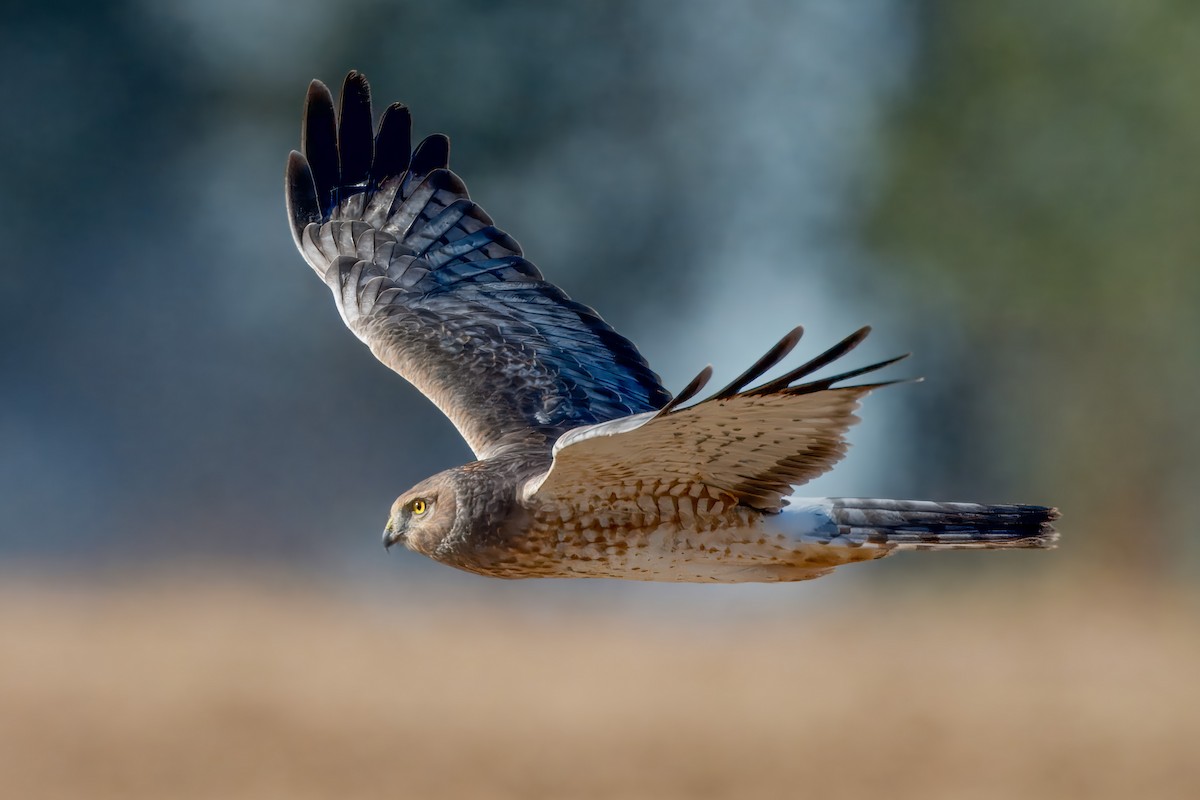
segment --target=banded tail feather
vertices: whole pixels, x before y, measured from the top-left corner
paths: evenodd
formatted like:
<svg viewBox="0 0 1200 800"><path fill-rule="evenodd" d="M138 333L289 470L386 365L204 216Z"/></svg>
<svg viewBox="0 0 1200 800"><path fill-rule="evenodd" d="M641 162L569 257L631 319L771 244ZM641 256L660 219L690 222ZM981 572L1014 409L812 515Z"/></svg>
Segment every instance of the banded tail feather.
<svg viewBox="0 0 1200 800"><path fill-rule="evenodd" d="M781 524L804 542L897 550L996 549L1019 548L1054 548L1059 537L1052 523L1059 517L1058 509L1034 505L961 503L861 498L795 498L781 516Z"/></svg>

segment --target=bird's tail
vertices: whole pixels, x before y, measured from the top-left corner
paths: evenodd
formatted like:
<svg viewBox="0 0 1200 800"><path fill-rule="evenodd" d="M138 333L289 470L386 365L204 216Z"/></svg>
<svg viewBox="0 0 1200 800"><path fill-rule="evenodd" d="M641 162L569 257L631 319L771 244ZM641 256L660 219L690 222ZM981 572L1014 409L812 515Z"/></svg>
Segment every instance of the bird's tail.
<svg viewBox="0 0 1200 800"><path fill-rule="evenodd" d="M795 498L781 516L781 525L804 542L856 548L861 547L888 550L998 549L1005 548L1053 548L1059 538L1052 522L1059 517L1058 509L1031 505L995 505L859 498Z"/></svg>

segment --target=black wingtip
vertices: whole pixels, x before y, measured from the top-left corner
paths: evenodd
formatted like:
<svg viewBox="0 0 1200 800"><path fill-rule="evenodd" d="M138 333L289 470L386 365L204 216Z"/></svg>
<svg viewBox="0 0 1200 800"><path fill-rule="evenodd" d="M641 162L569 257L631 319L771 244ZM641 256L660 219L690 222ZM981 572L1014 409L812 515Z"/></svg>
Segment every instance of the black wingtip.
<svg viewBox="0 0 1200 800"><path fill-rule="evenodd" d="M353 69L347 75L343 83L340 98L340 111L338 117L337 144L340 170L339 183L339 200L345 197L347 188L365 186L369 181L374 153L373 124L370 89L366 77Z"/></svg>
<svg viewBox="0 0 1200 800"><path fill-rule="evenodd" d="M380 122L374 145L375 162L372 168L372 176L376 183L381 183L389 178L401 175L408 170L412 153L411 137L412 123L411 113L407 107L399 103L394 103L385 110Z"/></svg>
<svg viewBox="0 0 1200 800"><path fill-rule="evenodd" d="M337 118L332 94L326 85L318 80L313 80L309 85L302 126L301 149L307 160L312 173L320 209L323 214L328 214L333 207L340 173L337 145Z"/></svg>
<svg viewBox="0 0 1200 800"><path fill-rule="evenodd" d="M308 101L312 101L316 97L323 95L328 98L332 105L332 93L326 84L322 81L318 79L312 79L308 87L307 94Z"/></svg>
<svg viewBox="0 0 1200 800"><path fill-rule="evenodd" d="M289 153L285 174L285 188L286 206L293 237L298 247L300 246L300 236L307 224L321 220L321 210L311 168L306 158L299 152L294 150Z"/></svg>
<svg viewBox="0 0 1200 800"><path fill-rule="evenodd" d="M313 133L312 124L316 120L333 122L336 117L334 110L334 98L328 86L317 78L310 82L306 94L302 123L301 140L301 150L307 154L311 145L310 139Z"/></svg>
<svg viewBox="0 0 1200 800"><path fill-rule="evenodd" d="M912 354L904 354L895 357L870 364L866 366L847 371L825 378L785 389L790 394L801 394L812 393L830 388L835 384L865 374L879 370L908 358ZM890 381L869 385L872 388L905 381L901 380ZM860 386L844 388L868 388Z"/></svg>
<svg viewBox="0 0 1200 800"><path fill-rule="evenodd" d="M440 169L449 169L449 153L450 145L449 138L443 134L435 133L425 138L417 147L412 156L410 168L414 177L424 177L435 170Z"/></svg>
<svg viewBox="0 0 1200 800"><path fill-rule="evenodd" d="M802 338L804 331L803 326L796 326L752 365L732 382L714 395L711 399L728 399L744 389L748 385L780 362L792 351Z"/></svg>
<svg viewBox="0 0 1200 800"><path fill-rule="evenodd" d="M851 333L826 353L838 353L830 360L835 360L856 348L869 336L872 331L872 326L866 325Z"/></svg>
<svg viewBox="0 0 1200 800"><path fill-rule="evenodd" d="M667 402L658 412L655 416L660 417L669 413L697 395L709 381L714 373L711 365L706 365L678 394Z"/></svg>
<svg viewBox="0 0 1200 800"><path fill-rule="evenodd" d="M827 350L805 363L774 380L752 390L751 394L758 395L770 394L786 389L798 380L822 368L844 356L861 344L871 332L871 326L863 326Z"/></svg>

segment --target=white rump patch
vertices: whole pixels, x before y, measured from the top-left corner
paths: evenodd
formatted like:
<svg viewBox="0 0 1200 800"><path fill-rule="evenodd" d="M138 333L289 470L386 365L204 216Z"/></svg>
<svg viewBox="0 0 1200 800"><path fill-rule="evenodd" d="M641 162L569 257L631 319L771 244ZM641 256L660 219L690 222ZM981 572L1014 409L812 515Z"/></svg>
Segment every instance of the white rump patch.
<svg viewBox="0 0 1200 800"><path fill-rule="evenodd" d="M798 542L810 542L829 543L838 537L838 527L832 516L833 504L828 498L794 498L789 498L789 504L781 513L764 517L765 526Z"/></svg>

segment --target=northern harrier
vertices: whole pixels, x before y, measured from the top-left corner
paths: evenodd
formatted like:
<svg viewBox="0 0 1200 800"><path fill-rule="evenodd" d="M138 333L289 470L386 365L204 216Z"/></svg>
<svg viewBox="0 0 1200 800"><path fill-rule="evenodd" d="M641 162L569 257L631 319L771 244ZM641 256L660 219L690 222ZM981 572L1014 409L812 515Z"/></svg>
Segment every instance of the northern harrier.
<svg viewBox="0 0 1200 800"><path fill-rule="evenodd" d="M862 396L890 381L843 386L837 384L891 364L893 359L818 379L811 375L849 353L868 333L867 327L775 379L757 382L788 356L802 335L794 329L727 387L688 406L712 375L708 367L673 398L631 342L617 333L591 308L571 300L522 255L519 245L470 199L463 181L448 169L448 138L435 133L411 150L409 109L397 103L387 108L374 134L368 83L352 71L342 87L339 113L325 84L310 84L303 121L302 153L292 151L286 171L287 206L296 243L308 263L331 289L344 322L380 359L431 399L453 422L479 459L433 476L400 496L392 507L383 538L464 570L497 577L596 577L675 581L797 581L825 575L838 565L882 557L899 550L1045 548L1055 543L1057 510L1037 506L830 498L787 499L795 487L829 470L846 452L845 436Z"/></svg>

